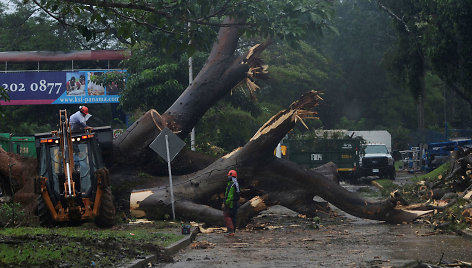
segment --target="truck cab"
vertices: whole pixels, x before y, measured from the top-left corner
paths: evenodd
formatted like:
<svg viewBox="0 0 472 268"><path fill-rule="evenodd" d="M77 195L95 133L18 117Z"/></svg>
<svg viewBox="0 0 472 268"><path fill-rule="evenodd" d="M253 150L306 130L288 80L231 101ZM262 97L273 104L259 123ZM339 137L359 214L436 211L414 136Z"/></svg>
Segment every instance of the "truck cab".
<svg viewBox="0 0 472 268"><path fill-rule="evenodd" d="M386 144L366 144L364 150L364 155L360 157L359 166L359 176L378 176L382 178L388 178L394 180L396 176L395 168L394 164L394 160L387 148Z"/></svg>

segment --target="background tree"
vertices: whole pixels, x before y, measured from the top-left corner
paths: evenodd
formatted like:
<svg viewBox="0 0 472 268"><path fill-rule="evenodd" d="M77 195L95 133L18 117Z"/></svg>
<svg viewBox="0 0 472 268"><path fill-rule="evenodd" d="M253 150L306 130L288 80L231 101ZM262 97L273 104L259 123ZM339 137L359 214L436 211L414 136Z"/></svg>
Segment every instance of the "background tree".
<svg viewBox="0 0 472 268"><path fill-rule="evenodd" d="M325 100L320 107L320 116L325 128L383 129L389 130L392 134L394 148L405 149L416 143L408 136L416 131L418 126L416 118L412 115L416 114L416 102L409 88L392 69L391 64L398 42L398 35L390 16L374 2L365 0L336 1L336 15L333 20L339 34L327 34L320 44L320 52L327 58L331 69L338 69L339 76L327 81L327 89L323 97ZM436 74L426 69L424 80L426 91L424 105L425 128L436 131L443 131L444 121L444 85ZM450 106L465 108L461 105L450 105L460 101L454 95L448 94L447 99L448 103L447 110L448 117L459 118L458 113ZM467 127L456 123L456 127ZM462 117L470 113L461 113Z"/></svg>
<svg viewBox="0 0 472 268"><path fill-rule="evenodd" d="M469 36L472 29L472 25L469 16L472 10L472 4L466 1L382 1L377 1L380 8L390 15L396 26L400 38L396 49L392 51L390 65L400 79L410 85L412 89L417 88L412 92L417 96L424 84L425 73L430 70L444 82L446 88L468 103L463 113L470 117L471 92L470 88L470 40ZM453 99L450 103L455 103Z"/></svg>

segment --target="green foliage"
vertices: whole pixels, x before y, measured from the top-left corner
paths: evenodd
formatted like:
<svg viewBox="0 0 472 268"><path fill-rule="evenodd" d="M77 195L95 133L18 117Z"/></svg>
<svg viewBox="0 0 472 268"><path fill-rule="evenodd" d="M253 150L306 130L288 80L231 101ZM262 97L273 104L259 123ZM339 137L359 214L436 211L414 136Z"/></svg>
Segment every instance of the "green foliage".
<svg viewBox="0 0 472 268"><path fill-rule="evenodd" d="M8 94L7 90L5 90L1 85L0 88L0 100L9 101L10 99L9 95ZM4 117L5 116L3 112L0 109L0 119Z"/></svg>
<svg viewBox="0 0 472 268"><path fill-rule="evenodd" d="M400 125L392 127L388 129L391 135L392 135L392 139L395 145L395 148L400 149L404 149L409 148L409 136L411 131L408 129Z"/></svg>
<svg viewBox="0 0 472 268"><path fill-rule="evenodd" d="M269 72L271 79L266 82L262 82L263 86L260 92L258 92L258 98L262 101L271 102L279 105L285 107L298 98L304 93L313 90L327 90L327 81L338 78L338 75L326 57L322 55L316 47L305 42L299 42L293 47L282 44L269 48L264 54L264 60L269 66Z"/></svg>
<svg viewBox="0 0 472 268"><path fill-rule="evenodd" d="M339 122L336 126L336 128L340 129L357 130L362 130L367 129L366 126L366 118L362 118L359 120L349 120L346 116L342 116L344 117L341 117Z"/></svg>
<svg viewBox="0 0 472 268"><path fill-rule="evenodd" d="M8 2L12 8L11 12L7 13L0 9L0 25L3 29L0 33L0 51L40 51L44 50L59 51L68 51L85 47L89 49L98 47L103 48L111 48L115 46L116 42L110 42L110 38L104 38L103 33L98 35L96 41L88 42L73 28L67 27L50 17L30 1L25 1L13 0ZM28 69L24 66L36 67L36 63L20 64L15 64L9 63L9 69L13 69L14 65L22 66L21 69ZM42 63L43 68L45 67L51 70L51 66L63 66L63 63Z"/></svg>
<svg viewBox="0 0 472 268"><path fill-rule="evenodd" d="M14 227L27 224L29 222L25 213L20 203L13 202L9 202L7 203L0 203L0 227L4 228L5 227Z"/></svg>
<svg viewBox="0 0 472 268"><path fill-rule="evenodd" d="M249 1L235 0L224 2L212 0L165 2L160 1L150 2L138 1L126 3L120 2L91 2L91 8L86 6L80 1L67 1L50 0L35 2L61 21L76 28L87 40L97 38L99 33L116 36L120 41L131 44L139 41L133 52L133 58L125 63L129 75L126 88L122 93L120 100L120 107L130 113L140 113L153 107L160 112L165 111L183 91L187 83L187 59L190 54L197 59L196 70L200 67L197 58L206 58L195 51L207 51L213 42L218 29L225 18L232 18L231 23L237 23L250 44L256 38L262 37L293 44L302 39L312 39L322 35L333 15L332 2L325 0L299 0L283 1L279 0ZM229 125L229 118L238 123L243 123L247 128L239 129L231 127L227 130L221 127L212 143L217 144L226 150L243 144L257 128L255 122L260 122L255 118L265 114L263 107L247 100L247 91L234 91L232 96L225 99L225 105L230 104L221 117L210 113L211 120L220 120L223 125ZM310 76L322 77L326 75L314 68L312 72L307 71L301 79L317 81ZM297 65L286 75L291 76L302 70ZM209 133L215 122L204 126L202 133ZM300 45L309 55L313 49L304 43ZM310 83L304 83L297 93L308 87ZM188 52L180 57L176 52ZM318 54L318 58L323 61L322 56ZM285 72L280 68L279 73Z"/></svg>
<svg viewBox="0 0 472 268"><path fill-rule="evenodd" d="M465 95L470 99L472 96L472 66L471 62L472 58L472 40L469 38L472 33L472 22L469 20L472 15L472 4L468 1L453 0L451 1L439 1L441 0L427 1L418 1L421 6L420 12L415 13L414 22L422 27L420 28L422 36L421 44L430 60L433 69L436 74L451 87L454 85L464 90Z"/></svg>
<svg viewBox="0 0 472 268"><path fill-rule="evenodd" d="M270 1L250 1L252 2L238 1L241 6L235 7L240 10L236 12L242 16L247 15L247 21L250 26L247 30L246 34L250 37L255 36L269 37L283 40L295 45L298 40L302 40L312 36L321 36L323 33L323 29L327 27L333 15L332 3L328 1L298 0L284 1L272 0Z"/></svg>
<svg viewBox="0 0 472 268"><path fill-rule="evenodd" d="M329 63L326 73L332 74L324 83L325 94L319 109L319 114L325 129L342 128L367 129L387 129L392 135L394 149L405 149L409 147L411 130L417 128L416 116L417 111L416 102L411 90L393 76L387 74L393 51L392 44L396 44L399 38L391 18L372 1L362 0L336 2L336 15L333 20L335 27L339 30L339 35L329 34L322 40L319 50ZM441 130L444 125L444 115L446 111L448 122L456 128L465 128L471 115L469 105L459 101L452 94L448 94L444 100L444 92L445 84L438 75L426 69L424 80L425 93L424 106L425 128L437 130ZM445 101L447 104L445 112Z"/></svg>
<svg viewBox="0 0 472 268"><path fill-rule="evenodd" d="M8 100L10 99L6 89L4 89L4 88L0 86L0 100L10 101Z"/></svg>
<svg viewBox="0 0 472 268"><path fill-rule="evenodd" d="M120 101L120 105L126 112L145 111L151 109L155 109L162 113L172 104L183 91L188 80L187 75L188 71L186 65L177 58L173 57L165 56L161 53L153 46L149 44L145 45L137 46L134 50L132 58L124 62L124 66L128 67L128 78L125 90L121 92Z"/></svg>
<svg viewBox="0 0 472 268"><path fill-rule="evenodd" d="M387 78L384 70L380 64L385 53L394 39L391 34L392 28L389 19L374 5L364 0L336 1L336 16L333 21L340 34L329 34L321 41L320 50L332 65L331 69L334 74L328 83L323 102L320 106L320 117L326 129L330 129L347 124L366 129L375 129L379 127L384 129L388 126L390 118L385 113L394 113L398 110L385 109L388 104L396 101L395 97L390 95L403 95L397 88L393 88ZM366 119L357 124L362 118ZM402 116L399 121L405 120Z"/></svg>
<svg viewBox="0 0 472 268"><path fill-rule="evenodd" d="M432 218L437 218L444 222L444 219L447 223L447 229L450 231L455 231L462 230L470 226L463 216L462 213L464 211L464 207L467 203L467 201L463 199L459 199L458 202L443 212L440 213L434 217Z"/></svg>
<svg viewBox="0 0 472 268"><path fill-rule="evenodd" d="M220 103L217 107L211 108L203 117L201 121L197 124L196 129L198 148L209 153L218 154L229 152L233 149L244 145L257 130L261 123L248 112L233 107L229 105L224 105L224 103Z"/></svg>
<svg viewBox="0 0 472 268"><path fill-rule="evenodd" d="M424 94L420 88L424 88L424 72L429 70L443 81L444 87L457 93L459 97L467 101L469 108L472 101L472 74L472 59L471 48L472 42L469 37L472 32L472 23L469 19L472 13L472 2L456 0L449 1L433 0L404 0L400 1L394 0L385 0L380 2L396 14L397 18L392 18L399 37L397 42L390 52L387 61L394 78L410 88L416 98ZM459 122L456 123L462 128L469 127ZM462 114L466 113L470 118L470 110L466 109ZM428 91L427 97L430 95Z"/></svg>
<svg viewBox="0 0 472 268"><path fill-rule="evenodd" d="M332 140L345 139L349 139L350 137L346 135L343 131L339 130L340 131L330 131L329 133L325 131L321 130L315 130L317 129L313 130L309 130L301 132L296 130L292 133L290 133L290 137L297 140L324 140L328 139ZM352 138L362 140L362 138L358 137Z"/></svg>
<svg viewBox="0 0 472 268"><path fill-rule="evenodd" d="M185 50L191 55L197 50L207 49L216 35L215 28L221 25L223 17L231 17L240 25L243 32L249 37L259 36L291 41L315 35L321 35L333 15L331 1L321 0L298 0L284 1L280 0L248 1L239 0L225 1L208 0L190 1L155 1L151 2L137 1L127 3L119 2L90 2L90 7L79 1L44 0L36 3L49 12L50 15L69 25L73 25L87 39L96 38L98 33L113 34L121 40L132 44L140 39L140 34L144 32L156 32L155 41L159 43L161 47L171 52L177 50Z"/></svg>
<svg viewBox="0 0 472 268"><path fill-rule="evenodd" d="M395 21L394 26L395 24L398 34L398 38L396 44L390 52L391 53L388 64L390 72L394 78L401 83L401 85L406 87L409 89L416 100L424 97L425 60L422 48L419 46L417 38L417 30L415 25L408 25L414 27L409 29L414 32L408 32L403 28L405 27L403 23ZM401 1L395 1L399 8L412 2L412 1L407 0L400 4ZM412 16L412 14L405 14L405 16ZM413 7L410 11L415 12Z"/></svg>

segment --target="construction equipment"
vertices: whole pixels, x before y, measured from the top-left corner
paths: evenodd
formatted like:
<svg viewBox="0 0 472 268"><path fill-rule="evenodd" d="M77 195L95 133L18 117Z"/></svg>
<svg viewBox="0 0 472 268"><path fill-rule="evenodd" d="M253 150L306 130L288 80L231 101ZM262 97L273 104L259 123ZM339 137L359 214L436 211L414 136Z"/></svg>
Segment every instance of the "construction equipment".
<svg viewBox="0 0 472 268"><path fill-rule="evenodd" d="M36 180L35 189L39 195L38 202L38 213L41 225L50 225L56 222L76 222L90 219L94 219L97 226L106 227L113 225L115 210L110 185L110 175L103 162L101 148L111 144L112 138L112 131L110 127L105 127L90 129L86 129L82 132L78 133L71 132L66 110L59 110L59 130L48 133L35 134L35 141L37 154L39 175Z"/></svg>
<svg viewBox="0 0 472 268"><path fill-rule="evenodd" d="M421 160L423 153L420 147L412 147L408 150L399 151L401 155L402 166L401 169L405 170L411 173L420 172L422 169L421 162L423 161Z"/></svg>
<svg viewBox="0 0 472 268"><path fill-rule="evenodd" d="M430 172L449 160L451 152L460 150L462 148L472 148L472 139L463 139L459 140L443 142L429 143L426 147L423 156L422 155L424 164L422 168L426 172Z"/></svg>

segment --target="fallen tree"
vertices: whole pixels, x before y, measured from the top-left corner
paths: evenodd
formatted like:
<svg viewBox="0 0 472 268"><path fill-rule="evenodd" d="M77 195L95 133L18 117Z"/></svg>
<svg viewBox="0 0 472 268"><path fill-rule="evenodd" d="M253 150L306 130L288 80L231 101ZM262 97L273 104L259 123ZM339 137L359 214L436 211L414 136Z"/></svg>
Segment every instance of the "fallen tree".
<svg viewBox="0 0 472 268"><path fill-rule="evenodd" d="M229 169L237 169L240 176L241 184L258 192L270 203L279 203L303 214L314 215L318 209L323 209L313 199L314 195L318 195L343 210L355 216L395 223L413 221L420 214L396 208L398 197L394 195L390 199L380 202L370 202L348 191L326 176L337 172L331 165L320 171L307 170L291 162L273 157L273 151L278 142L299 122L316 115L315 109L321 99L318 92L313 91L306 94L288 108L278 113L265 123L246 145L218 159L210 164L208 160L200 161L198 156L191 156L197 161L181 156L180 161L185 162L185 172L181 171L176 172L185 175L177 176L174 180L177 215L187 219L198 220L218 225L222 224L222 211L208 205L210 198L224 188L226 181L226 174ZM236 86L243 80L253 89L257 88L253 81L266 75L265 67L260 59L260 54L270 42L254 46L246 53L241 55L237 53L237 46L240 35L239 26L221 28L216 42L206 63L194 81L162 116L153 109L146 113L114 141L114 158L109 162L118 164L111 167L112 178L121 178L112 182L116 185L135 181L137 167L150 167L151 172L166 170L156 159L148 146L165 126L182 138L186 137L191 129L201 117L213 104L231 91ZM132 196L138 195L134 207L149 217L162 218L170 212L169 188L165 178L155 183L146 182L142 185L154 185L154 187L135 191ZM241 207L241 222L245 222L265 206L260 198L257 202L249 202ZM24 188L33 186L33 175L18 168L11 177L16 181L24 181ZM17 167L21 167L21 159L14 159L0 150L0 156ZM224 21L225 25L240 25L241 21L229 18ZM8 167L1 165L0 170L3 178L7 177ZM139 186L131 184L136 190Z"/></svg>
<svg viewBox="0 0 472 268"><path fill-rule="evenodd" d="M214 224L222 224L221 211L203 204L214 193L224 189L226 182L226 172L230 169L236 169L240 175L240 183L244 186L258 184L258 189L264 192L268 198L297 211L302 211L309 215L313 215L317 206L313 200L314 195L318 195L339 208L353 215L364 218L380 220L396 223L411 221L418 217L417 213L395 208L398 200L394 195L391 199L380 202L370 202L353 193L346 190L337 183L318 172L305 169L287 160L275 158L272 153L276 145L288 131L294 127L296 122L316 114L312 110L321 98L316 91L305 94L300 100L295 102L287 109L280 112L263 125L245 146L237 149L219 159L204 169L191 174L176 177L174 188L176 215L192 215L192 219ZM131 194L141 196L133 199L133 208L150 217L163 218L165 214L169 214L171 205L170 198L169 185L137 191ZM282 190L287 194L281 195Z"/></svg>

